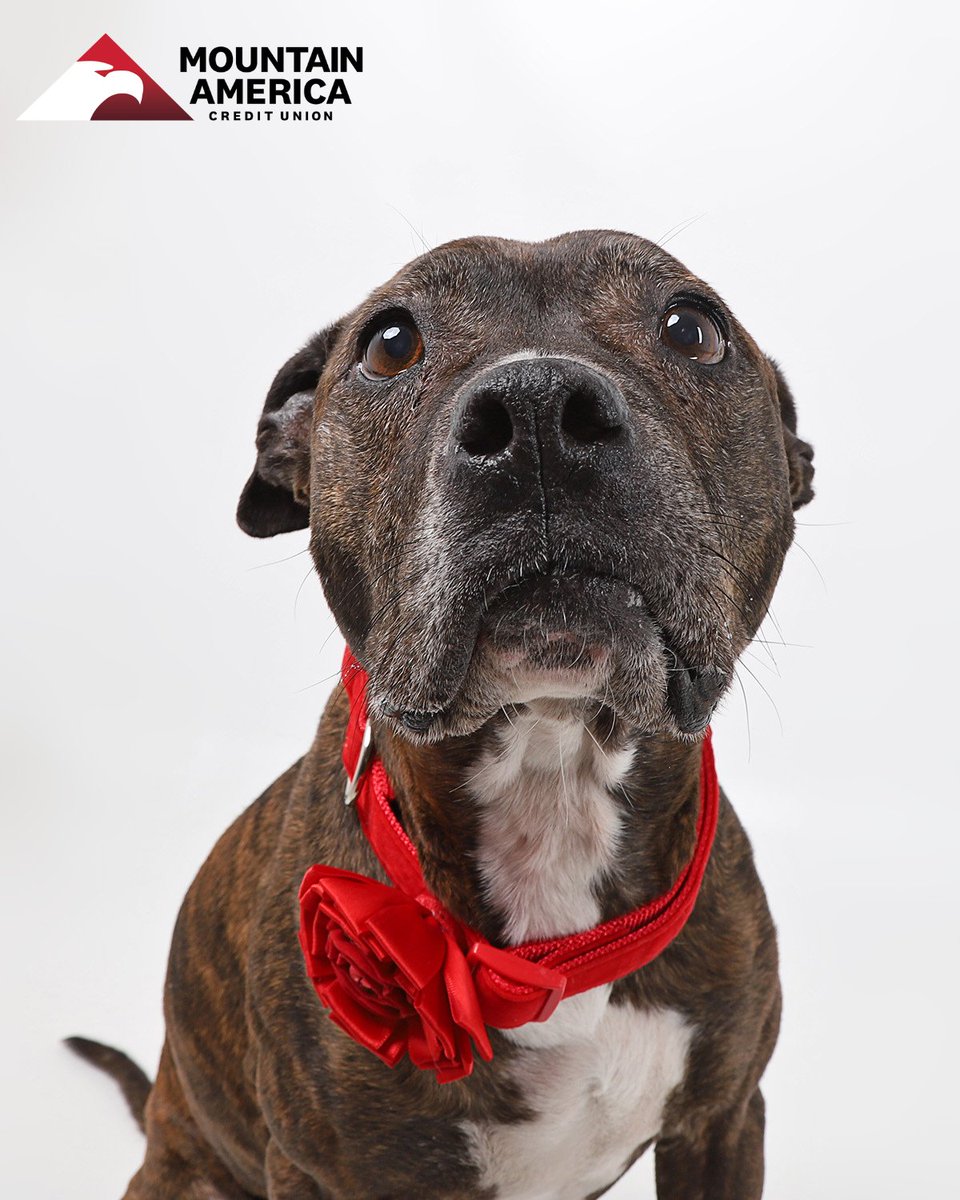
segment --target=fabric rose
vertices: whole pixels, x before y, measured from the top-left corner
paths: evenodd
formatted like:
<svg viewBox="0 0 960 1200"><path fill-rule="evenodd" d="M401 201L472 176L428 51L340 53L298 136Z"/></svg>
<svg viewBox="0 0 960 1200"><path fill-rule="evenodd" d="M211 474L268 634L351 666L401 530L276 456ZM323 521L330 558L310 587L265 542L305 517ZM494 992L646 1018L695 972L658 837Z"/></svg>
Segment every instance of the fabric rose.
<svg viewBox="0 0 960 1200"><path fill-rule="evenodd" d="M308 869L300 889L301 919L300 940L310 978L333 1022L392 1067L407 1054L416 1067L433 1070L440 1082L449 1082L471 1074L475 1051L487 1061L493 1056L467 955L465 930L426 892L419 902L398 889L341 869L317 865Z"/></svg>

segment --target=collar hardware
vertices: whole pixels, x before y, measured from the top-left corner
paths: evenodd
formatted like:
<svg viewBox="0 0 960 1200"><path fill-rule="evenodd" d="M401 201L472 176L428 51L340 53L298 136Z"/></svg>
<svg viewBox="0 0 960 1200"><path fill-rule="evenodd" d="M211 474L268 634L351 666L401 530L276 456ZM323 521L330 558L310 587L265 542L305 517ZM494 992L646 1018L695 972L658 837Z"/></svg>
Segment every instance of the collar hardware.
<svg viewBox="0 0 960 1200"><path fill-rule="evenodd" d="M352 774L348 772L344 796L344 803L347 807L355 802L358 793L360 782L369 767L373 754L372 732L370 723L366 720L363 730L354 768Z"/></svg>

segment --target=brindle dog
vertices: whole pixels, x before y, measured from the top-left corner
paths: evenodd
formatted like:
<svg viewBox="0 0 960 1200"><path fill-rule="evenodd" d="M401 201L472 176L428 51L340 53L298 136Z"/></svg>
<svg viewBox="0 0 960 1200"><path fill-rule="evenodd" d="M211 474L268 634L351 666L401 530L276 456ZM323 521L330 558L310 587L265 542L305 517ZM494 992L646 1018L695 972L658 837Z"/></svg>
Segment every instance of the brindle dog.
<svg viewBox="0 0 960 1200"><path fill-rule="evenodd" d="M785 382L716 293L655 244L618 232L577 232L536 245L475 237L425 253L295 355L273 380L258 430L256 467L239 503L239 525L258 538L309 526L312 556L337 623L368 673L374 740L396 787L399 815L418 849L429 887L455 914L500 944L569 933L642 904L669 888L694 845L702 732L767 609L794 528L792 510L811 499L812 449L795 435L795 408ZM222 837L187 895L174 934L165 998L167 1036L155 1085L116 1050L77 1040L76 1048L119 1078L147 1133L146 1159L127 1190L128 1200L372 1200L577 1200L600 1195L653 1143L660 1200L753 1200L762 1193L764 1107L758 1084L777 1037L780 1002L774 929L745 834L725 797L704 886L689 925L658 959L621 981L563 1002L548 1023L492 1035L495 1057L464 1080L443 1085L406 1061L391 1070L329 1022L306 976L297 938L299 880L313 862L385 878L344 798L340 753L347 709L339 689L328 704L313 745Z"/></svg>

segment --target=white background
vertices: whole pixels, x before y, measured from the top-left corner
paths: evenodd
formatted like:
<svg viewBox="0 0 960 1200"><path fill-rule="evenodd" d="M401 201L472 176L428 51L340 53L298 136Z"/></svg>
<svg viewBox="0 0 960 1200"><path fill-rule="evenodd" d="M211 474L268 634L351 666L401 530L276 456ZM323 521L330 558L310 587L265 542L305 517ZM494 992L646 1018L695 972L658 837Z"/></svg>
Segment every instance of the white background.
<svg viewBox="0 0 960 1200"><path fill-rule="evenodd" d="M341 314L420 247L472 232L536 239L576 227L618 227L658 238L694 219L666 245L725 296L763 347L781 361L797 395L801 434L817 446L818 499L804 512L765 636L791 644L754 650L716 726L720 773L751 835L780 931L786 1001L782 1038L768 1074L768 1197L789 1200L946 1196L955 1185L956 1021L955 547L957 319L955 8L942 4L502 3L207 3L21 4L2 41L3 484L3 777L0 1181L20 1200L97 1200L120 1195L143 1146L111 1083L69 1056L57 1039L78 1031L123 1047L153 1071L161 1043L160 993L171 927L185 888L220 831L307 746L341 649L297 534L263 544L245 539L232 523L236 497L251 465L254 426L273 371L315 328ZM16 124L15 117L105 31L184 103L190 94L176 67L180 44L363 44L367 70L353 82L354 104L327 124L130 123ZM652 1196L649 1159L610 1193L617 1200Z"/></svg>

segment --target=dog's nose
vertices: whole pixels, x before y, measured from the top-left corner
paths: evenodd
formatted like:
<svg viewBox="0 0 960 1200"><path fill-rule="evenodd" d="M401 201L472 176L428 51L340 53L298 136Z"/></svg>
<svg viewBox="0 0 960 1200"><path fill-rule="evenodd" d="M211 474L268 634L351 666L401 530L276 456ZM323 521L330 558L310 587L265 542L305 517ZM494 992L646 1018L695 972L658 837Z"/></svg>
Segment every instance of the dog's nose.
<svg viewBox="0 0 960 1200"><path fill-rule="evenodd" d="M453 417L452 438L459 458L484 469L500 466L504 473L514 474L538 463L544 473L618 456L620 444L626 441L628 410L618 387L608 378L585 364L561 358L538 357L500 364L475 380L461 395Z"/></svg>

